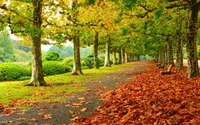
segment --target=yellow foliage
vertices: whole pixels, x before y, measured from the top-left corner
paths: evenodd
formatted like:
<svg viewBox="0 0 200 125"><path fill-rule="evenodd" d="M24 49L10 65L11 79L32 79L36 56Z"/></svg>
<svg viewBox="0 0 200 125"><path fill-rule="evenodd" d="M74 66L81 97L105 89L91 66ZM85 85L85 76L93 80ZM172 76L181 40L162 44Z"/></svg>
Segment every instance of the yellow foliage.
<svg viewBox="0 0 200 125"><path fill-rule="evenodd" d="M26 36L27 37L23 37L23 39L19 41L20 43L26 46L30 46L31 44L31 39L30 38Z"/></svg>

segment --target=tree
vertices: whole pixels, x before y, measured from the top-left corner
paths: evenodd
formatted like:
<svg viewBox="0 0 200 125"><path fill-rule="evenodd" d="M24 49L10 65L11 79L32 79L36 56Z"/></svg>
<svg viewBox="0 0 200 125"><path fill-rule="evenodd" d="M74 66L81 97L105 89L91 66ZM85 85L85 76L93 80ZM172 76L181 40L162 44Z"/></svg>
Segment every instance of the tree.
<svg viewBox="0 0 200 125"><path fill-rule="evenodd" d="M186 48L188 56L187 55L188 65L188 78L190 78L194 77L199 76L198 58L197 55L197 43L196 45L197 29L198 29L197 27L199 7L200 2L197 0L189 0L188 3L189 7L188 8L188 23L187 21L188 25L187 26L188 30L187 35L187 39Z"/></svg>
<svg viewBox="0 0 200 125"><path fill-rule="evenodd" d="M11 38L7 29L4 29L4 30L0 32L0 55L1 55L0 57L0 61L4 62L11 61L15 61L14 51L14 47L13 42Z"/></svg>
<svg viewBox="0 0 200 125"><path fill-rule="evenodd" d="M33 31L31 35L32 40L31 43L32 62L32 73L30 83L26 85L39 86L43 86L47 85L44 79L42 68L42 62L41 45L41 39L42 31L41 27L42 23L42 16L41 18L42 12L42 0L32 0L33 9L33 13L32 17L33 17L32 23L33 29L32 29Z"/></svg>
<svg viewBox="0 0 200 125"><path fill-rule="evenodd" d="M111 44L110 46L111 42L111 39L109 35L108 38L108 39L105 46L105 59L104 66L110 67L111 66L110 61L110 48Z"/></svg>
<svg viewBox="0 0 200 125"><path fill-rule="evenodd" d="M57 52L60 56L62 58L72 57L73 55L73 47L71 46L64 46L60 47L56 45L51 46L48 51L49 52Z"/></svg>

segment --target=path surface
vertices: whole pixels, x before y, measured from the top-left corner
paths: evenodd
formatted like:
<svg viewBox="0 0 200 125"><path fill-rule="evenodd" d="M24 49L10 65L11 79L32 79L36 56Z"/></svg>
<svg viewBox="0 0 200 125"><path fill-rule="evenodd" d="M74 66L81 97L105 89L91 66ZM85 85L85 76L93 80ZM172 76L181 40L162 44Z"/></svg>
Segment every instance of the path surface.
<svg viewBox="0 0 200 125"><path fill-rule="evenodd" d="M71 94L70 95L66 97L67 101L68 102L58 103L45 103L39 104L24 113L20 111L17 113L12 114L14 115L7 116L3 115L0 119L0 125L60 125L66 125L72 123L74 119L78 118L79 117L84 117L91 116L95 109L96 108L101 105L103 101L100 99L99 95L108 91L116 89L120 83L129 81L134 80L133 75L134 73L143 72L145 69L145 62L137 62L134 64L120 72L110 73L102 78L96 79L84 84L87 89L87 91L86 92Z"/></svg>

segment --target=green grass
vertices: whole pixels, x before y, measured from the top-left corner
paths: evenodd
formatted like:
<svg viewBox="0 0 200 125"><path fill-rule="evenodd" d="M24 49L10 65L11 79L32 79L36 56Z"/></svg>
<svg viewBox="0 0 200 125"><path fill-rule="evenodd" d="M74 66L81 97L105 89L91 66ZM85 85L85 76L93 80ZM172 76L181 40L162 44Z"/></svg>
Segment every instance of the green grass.
<svg viewBox="0 0 200 125"><path fill-rule="evenodd" d="M76 75L71 75L71 73L68 73L64 74L45 77L45 81L52 86L43 87L39 87L25 86L23 85L29 81L22 81L4 82L0 82L0 103L9 104L7 103L18 105L28 106L32 104L32 103L45 102L52 102L67 101L65 100L65 96L71 93L84 91L87 89L85 88L84 87L84 82L102 77L107 73L111 73L116 72L122 70L127 67L134 64L135 63L126 63L128 64L116 65L112 65L112 67L100 67L100 69L89 69L83 70L84 75L80 76Z"/></svg>

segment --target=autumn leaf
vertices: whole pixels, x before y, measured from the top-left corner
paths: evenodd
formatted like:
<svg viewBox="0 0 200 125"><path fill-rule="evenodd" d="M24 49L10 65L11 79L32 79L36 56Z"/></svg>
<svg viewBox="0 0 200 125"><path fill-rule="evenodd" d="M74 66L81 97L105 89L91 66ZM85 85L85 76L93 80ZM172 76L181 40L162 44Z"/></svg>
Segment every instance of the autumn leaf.
<svg viewBox="0 0 200 125"><path fill-rule="evenodd" d="M29 121L36 121L36 118L32 117L33 118L29 118Z"/></svg>
<svg viewBox="0 0 200 125"><path fill-rule="evenodd" d="M54 104L53 106L52 104L52 108L58 108L58 106Z"/></svg>
<svg viewBox="0 0 200 125"><path fill-rule="evenodd" d="M53 114L43 114L40 116L44 119L49 119L53 118Z"/></svg>
<svg viewBox="0 0 200 125"><path fill-rule="evenodd" d="M83 108L79 111L84 112L88 110L88 108Z"/></svg>
<svg viewBox="0 0 200 125"><path fill-rule="evenodd" d="M77 120L81 117L77 116L71 119L69 120L73 121Z"/></svg>

